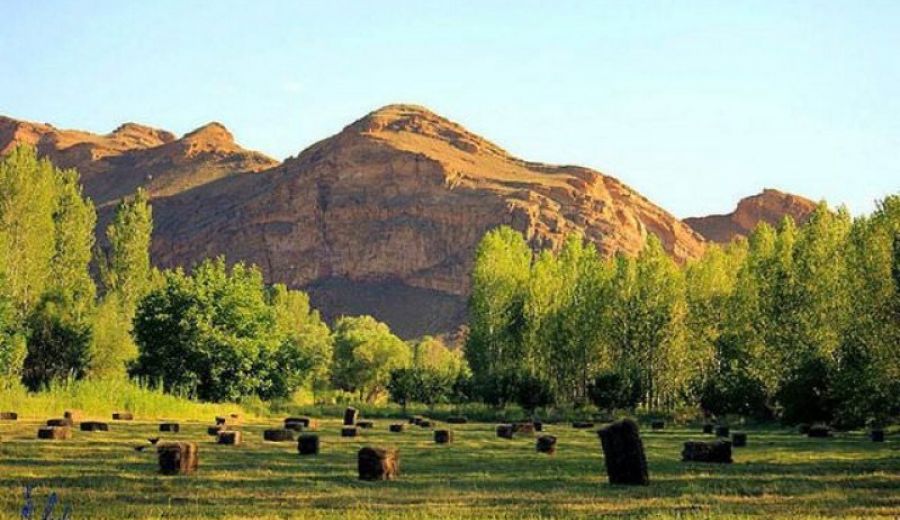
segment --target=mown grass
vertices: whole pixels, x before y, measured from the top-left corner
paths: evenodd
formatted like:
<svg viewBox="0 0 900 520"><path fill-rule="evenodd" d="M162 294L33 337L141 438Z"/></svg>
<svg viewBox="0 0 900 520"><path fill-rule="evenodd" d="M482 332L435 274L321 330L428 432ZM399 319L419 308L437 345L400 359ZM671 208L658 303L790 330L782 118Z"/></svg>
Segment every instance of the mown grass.
<svg viewBox="0 0 900 520"><path fill-rule="evenodd" d="M785 430L749 430L749 447L736 449L734 465L685 464L679 461L683 441L704 436L691 428L643 432L652 481L649 487L620 487L607 484L599 442L594 431L576 430L565 424L548 425L545 430L559 438L558 454L550 457L535 452L533 438L496 439L493 424L456 425L456 441L450 445L434 445L431 431L415 428L397 435L387 432L388 420L376 420L376 428L355 439L341 439L338 420L326 420L321 423L322 454L312 457L299 457L294 443L275 444L262 441L262 430L272 425L261 423L243 425L245 444L235 447L215 445L205 431L207 423L184 423L182 432L165 438L190 439L200 443L200 471L191 477L158 476L154 450L136 451L132 448L159 434L155 422L112 423L110 433L75 432L71 441L38 441L34 437L38 422L0 423L0 518L17 518L24 484L33 484L39 504L53 490L73 509L74 518L407 518L591 518L614 516L702 518L768 516L773 518L892 517L900 516L900 452L896 436L881 444L872 443L860 433L839 435L831 439L809 439ZM363 445L397 446L401 453L401 477L397 481L368 483L356 479L356 451Z"/></svg>

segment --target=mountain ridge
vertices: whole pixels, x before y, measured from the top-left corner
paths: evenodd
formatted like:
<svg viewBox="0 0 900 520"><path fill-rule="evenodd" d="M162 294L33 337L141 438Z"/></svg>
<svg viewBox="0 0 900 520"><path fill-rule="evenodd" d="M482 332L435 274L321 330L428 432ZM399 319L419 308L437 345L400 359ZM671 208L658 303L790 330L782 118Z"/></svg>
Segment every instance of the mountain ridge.
<svg viewBox="0 0 900 520"><path fill-rule="evenodd" d="M81 171L86 194L98 204L101 225L109 219L116 201L143 186L154 204L155 226L152 249L153 262L162 267L189 266L202 258L224 254L230 262L243 260L259 265L267 280L310 289L314 304L320 304L326 317L365 310L379 318L389 316L404 337L452 330L462 322L474 249L485 232L504 224L521 231L533 248L558 247L569 233L581 234L607 256L618 252L637 254L649 233L658 235L667 251L681 263L701 255L707 241L695 230L619 180L590 168L544 164L514 157L498 145L419 105L394 104L378 108L281 162L237 144L231 132L219 123L211 122L179 137L167 131L128 122L105 136L0 117L0 154L18 141L36 145L40 154ZM422 319L400 320L408 314Z"/></svg>

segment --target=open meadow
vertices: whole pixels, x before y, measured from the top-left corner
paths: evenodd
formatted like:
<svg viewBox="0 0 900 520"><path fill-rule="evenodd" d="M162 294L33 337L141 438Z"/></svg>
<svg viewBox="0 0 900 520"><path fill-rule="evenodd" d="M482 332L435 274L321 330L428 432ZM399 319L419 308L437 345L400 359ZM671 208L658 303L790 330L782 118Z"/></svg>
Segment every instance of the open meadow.
<svg viewBox="0 0 900 520"><path fill-rule="evenodd" d="M545 424L545 432L558 438L558 450L552 457L535 452L534 436L520 435L510 441L495 437L494 424L443 425L455 431L455 441L447 446L434 443L432 430L410 425L401 434L387 431L393 420L377 419L372 430L360 430L360 438L341 438L339 419L320 421L321 453L315 456L298 456L296 442L275 443L262 441L262 430L278 426L278 420L241 425L245 442L239 446L217 445L206 430L210 422L182 422L180 434L159 433L158 422L137 420L133 422L109 421L110 431L88 433L74 428L70 441L36 440L37 420L0 422L0 518L19 518L25 485L32 485L38 512L52 490L59 494L60 504L70 504L73 518L454 518L533 518L621 516L658 517L737 517L765 515L772 518L893 517L900 515L900 451L896 437L875 444L861 433L838 434L831 439L811 439L785 429L748 429L748 447L734 449L734 464L690 464L679 461L684 440L710 438L697 428L671 427L658 431L641 428L652 482L647 488L608 485L602 453L595 429L576 430L569 424ZM191 440L199 444L200 469L193 475L172 477L159 475L156 452L147 439L162 435L164 440ZM400 448L400 478L394 481L366 482L357 479L356 452L364 445Z"/></svg>

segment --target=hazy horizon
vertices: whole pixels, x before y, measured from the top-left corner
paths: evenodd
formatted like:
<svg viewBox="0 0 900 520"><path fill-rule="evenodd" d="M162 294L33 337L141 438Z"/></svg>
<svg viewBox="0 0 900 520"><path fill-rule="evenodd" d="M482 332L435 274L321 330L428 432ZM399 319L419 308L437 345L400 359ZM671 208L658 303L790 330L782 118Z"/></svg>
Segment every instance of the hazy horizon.
<svg viewBox="0 0 900 520"><path fill-rule="evenodd" d="M849 207L855 214L871 211L875 200L900 189L900 107L895 88L899 85L900 3L815 2L677 5L666 2L628 4L573 2L561 7L536 2L446 5L339 3L322 4L265 2L251 8L232 1L212 4L165 2L138 4L49 2L4 6L11 24L0 31L0 65L12 81L0 82L0 114L105 134L128 120L183 134L214 119L229 128L241 145L283 160L382 105L397 103L422 104L527 160L588 166L618 178L679 217L731 212L738 199L770 187Z"/></svg>

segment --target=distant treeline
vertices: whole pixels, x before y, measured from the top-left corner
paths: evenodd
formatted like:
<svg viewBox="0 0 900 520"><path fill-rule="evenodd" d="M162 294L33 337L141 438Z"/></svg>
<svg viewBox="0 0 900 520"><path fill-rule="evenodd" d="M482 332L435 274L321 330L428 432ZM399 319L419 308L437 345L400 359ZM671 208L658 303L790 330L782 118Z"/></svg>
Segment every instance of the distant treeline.
<svg viewBox="0 0 900 520"><path fill-rule="evenodd" d="M762 222L749 237L724 247L710 246L702 258L678 266L652 234L638 257L601 258L594 247L576 236L569 237L558 253L546 251L534 254L520 233L504 227L488 233L480 244L475 261L466 357L473 373L476 396L489 402L533 400L532 405L593 402L602 408L628 408L639 405L654 409L699 405L708 413L781 418L790 422L826 421L847 427L883 421L900 410L900 195L882 199L873 215L852 219L845 210L832 211L822 202L805 225L798 228L789 217L776 229Z"/></svg>

